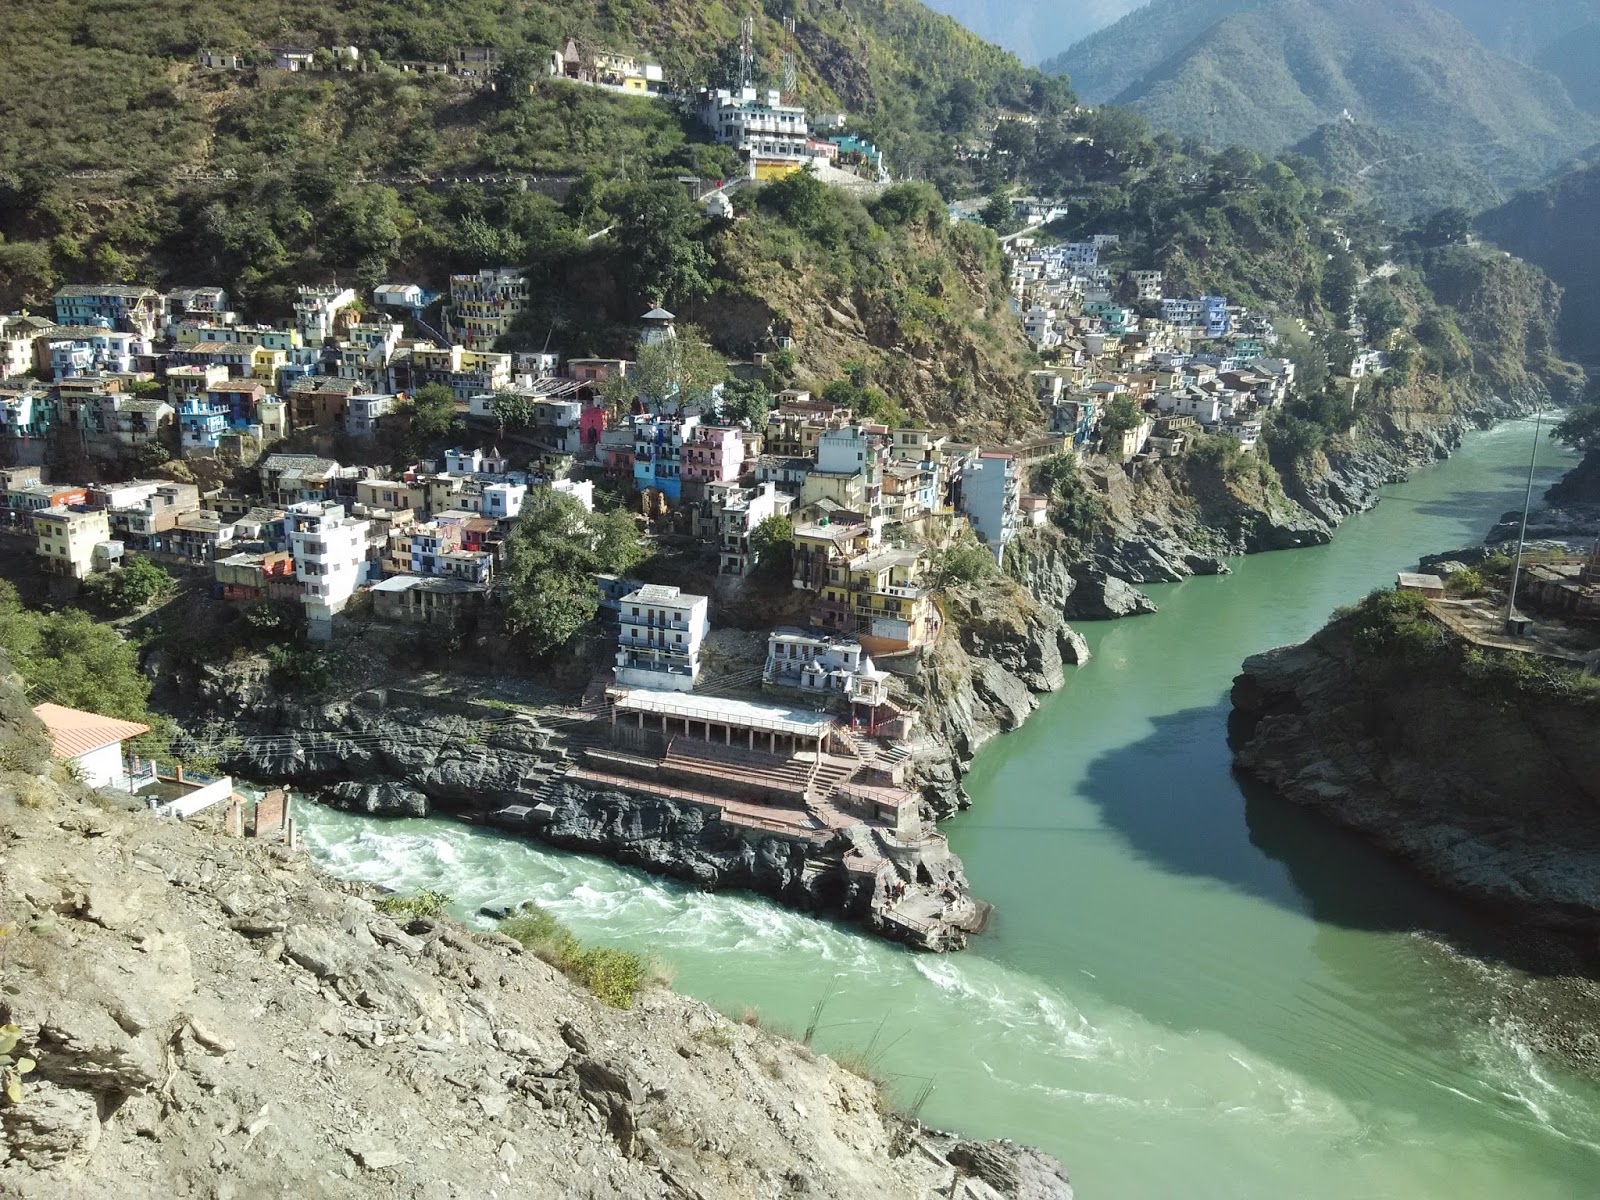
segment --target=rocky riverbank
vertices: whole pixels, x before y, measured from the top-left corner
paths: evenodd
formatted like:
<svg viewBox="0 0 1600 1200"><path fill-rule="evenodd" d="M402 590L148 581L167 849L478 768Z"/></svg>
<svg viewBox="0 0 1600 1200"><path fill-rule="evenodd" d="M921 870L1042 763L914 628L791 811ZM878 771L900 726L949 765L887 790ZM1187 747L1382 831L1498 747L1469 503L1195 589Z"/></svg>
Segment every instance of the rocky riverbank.
<svg viewBox="0 0 1600 1200"><path fill-rule="evenodd" d="M1402 638L1377 639L1358 611L1337 618L1306 642L1246 659L1233 688L1235 754L1239 769L1266 783L1292 802L1317 810L1369 836L1438 883L1515 921L1582 936L1591 971L1600 961L1600 758L1600 708L1585 690L1567 693L1511 683L1472 665L1455 645L1414 646Z"/></svg>
<svg viewBox="0 0 1600 1200"><path fill-rule="evenodd" d="M1226 572L1226 557L1325 544L1345 518L1373 507L1382 487L1402 480L1421 467L1450 456L1468 431L1531 412L1552 402L1547 389L1531 377L1518 392L1503 395L1481 390L1452 395L1421 388L1395 394L1382 411L1371 413L1284 476L1262 469L1265 461L1247 453L1228 466L1194 456L1145 464L1133 475L1116 464L1092 459L1084 468L1085 480L1105 505L1106 521L1091 546L1072 550L1051 530L1031 531L1019 539L1007 566L1016 579L1067 620L1111 619L1156 611L1140 586Z"/></svg>
<svg viewBox="0 0 1600 1200"><path fill-rule="evenodd" d="M687 1197L807 1196L1065 1200L1072 1192L1058 1163L1035 1150L937 1133L892 1110L876 1084L794 1042L657 987L639 991L629 1011L608 1007L505 935L471 932L447 918L387 916L361 888L331 882L285 845L238 839L82 794L68 781L32 779L22 808L15 772L0 778L0 900L7 918L0 1024L16 1027L15 1056L32 1062L13 1101L0 1104L0 1194L38 1200L159 1197Z"/></svg>

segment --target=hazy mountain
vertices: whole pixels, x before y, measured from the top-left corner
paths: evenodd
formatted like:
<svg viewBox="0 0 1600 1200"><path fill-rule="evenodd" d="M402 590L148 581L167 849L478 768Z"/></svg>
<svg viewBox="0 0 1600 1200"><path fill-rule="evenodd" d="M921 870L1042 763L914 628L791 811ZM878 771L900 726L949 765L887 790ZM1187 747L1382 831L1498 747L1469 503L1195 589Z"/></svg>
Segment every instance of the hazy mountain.
<svg viewBox="0 0 1600 1200"><path fill-rule="evenodd" d="M1258 5L1263 0L1152 0L1041 64L1046 73L1067 73L1076 92L1089 103L1110 101L1227 16Z"/></svg>
<svg viewBox="0 0 1600 1200"><path fill-rule="evenodd" d="M1569 355L1594 368L1600 367L1600 162L1568 172L1543 187L1520 193L1502 206L1482 215L1478 224L1486 236L1502 247L1544 269L1565 291L1560 318L1560 338Z"/></svg>
<svg viewBox="0 0 1600 1200"><path fill-rule="evenodd" d="M1291 145L1346 111L1359 122L1410 141L1423 153L1450 152L1501 186L1515 186L1548 171L1600 137L1600 123L1575 107L1559 81L1543 71L1486 50L1463 24L1424 0L1269 0L1223 18L1117 96L1117 101L1140 109L1154 126L1202 138L1216 145L1237 143L1268 151Z"/></svg>
<svg viewBox="0 0 1600 1200"><path fill-rule="evenodd" d="M1410 222L1447 207L1459 207L1475 213L1502 201L1508 193L1482 170L1458 153L1446 148L1421 149L1417 144L1372 125L1340 120L1320 126L1293 148L1316 161L1329 181L1350 189L1360 201L1376 203L1395 220Z"/></svg>
<svg viewBox="0 0 1600 1200"><path fill-rule="evenodd" d="M1027 63L1034 64L1059 52L1139 6L1142 0L929 0L929 7L946 14L982 37L1011 51Z"/></svg>

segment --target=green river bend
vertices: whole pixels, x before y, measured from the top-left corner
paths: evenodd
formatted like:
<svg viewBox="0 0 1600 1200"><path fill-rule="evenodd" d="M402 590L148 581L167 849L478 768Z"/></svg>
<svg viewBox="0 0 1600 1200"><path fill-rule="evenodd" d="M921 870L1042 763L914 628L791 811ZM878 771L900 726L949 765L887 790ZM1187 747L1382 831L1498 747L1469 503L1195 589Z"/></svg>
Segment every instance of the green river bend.
<svg viewBox="0 0 1600 1200"><path fill-rule="evenodd" d="M677 989L796 1031L825 996L818 1047L867 1051L904 1101L934 1082L922 1118L934 1124L1037 1144L1060 1156L1085 1200L1334 1200L1392 1198L1567 1200L1600 1194L1600 1086L1538 1059L1499 995L1517 984L1511 968L1452 955L1420 930L1472 934L1476 919L1356 838L1235 780L1225 739L1228 684L1246 655L1310 635L1328 616L1425 554L1472 543L1520 500L1532 422L1512 422L1470 437L1457 456L1387 490L1377 509L1349 521L1329 546L1241 559L1232 575L1149 589L1163 608L1157 615L1083 628L1095 655L1020 731L988 746L967 781L975 806L945 826L977 893L997 904L991 929L959 956L921 956L749 896L704 894L613 865L441 820L379 820L302 807L311 851L334 873L407 890L433 886L453 894L464 917L485 905L537 899L585 938L652 950L675 967ZM1541 449L1541 481L1551 482L1568 463L1552 445Z"/></svg>

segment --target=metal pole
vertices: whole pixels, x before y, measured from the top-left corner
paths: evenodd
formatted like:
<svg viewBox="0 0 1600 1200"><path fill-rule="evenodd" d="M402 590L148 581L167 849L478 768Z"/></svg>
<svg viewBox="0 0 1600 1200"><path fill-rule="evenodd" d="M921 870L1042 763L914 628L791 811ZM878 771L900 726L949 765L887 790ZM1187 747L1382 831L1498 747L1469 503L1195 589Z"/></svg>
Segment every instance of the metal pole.
<svg viewBox="0 0 1600 1200"><path fill-rule="evenodd" d="M1537 454L1542 423L1542 410L1536 412L1536 424L1528 472L1524 507L1519 535L1517 553L1509 593L1507 615L1507 631L1511 632L1511 623L1516 613L1516 592L1522 567L1526 532L1531 506L1531 497L1534 484Z"/></svg>

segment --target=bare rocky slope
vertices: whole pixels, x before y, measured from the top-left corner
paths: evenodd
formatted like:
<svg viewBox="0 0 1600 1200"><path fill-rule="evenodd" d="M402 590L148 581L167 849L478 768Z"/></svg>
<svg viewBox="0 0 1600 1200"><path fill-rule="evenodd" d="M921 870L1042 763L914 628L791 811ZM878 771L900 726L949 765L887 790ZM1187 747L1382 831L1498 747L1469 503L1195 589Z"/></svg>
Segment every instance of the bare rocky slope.
<svg viewBox="0 0 1600 1200"><path fill-rule="evenodd" d="M15 1104L0 1100L0 1194L47 1200L83 1197L792 1197L1071 1197L1060 1165L1036 1151L938 1134L892 1112L875 1085L799 1045L662 989L642 991L632 1010L611 1009L502 934L470 932L447 918L390 919L363 890L322 878L299 852L150 816L59 780L17 773L12 757L0 782L1 1022L18 1026L17 1054L35 1060Z"/></svg>

